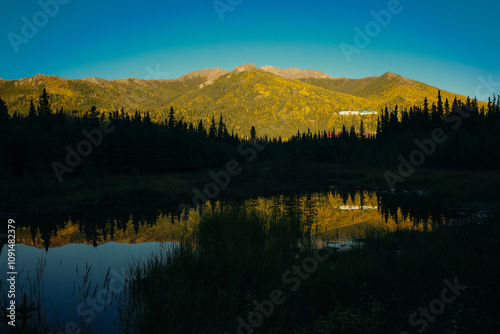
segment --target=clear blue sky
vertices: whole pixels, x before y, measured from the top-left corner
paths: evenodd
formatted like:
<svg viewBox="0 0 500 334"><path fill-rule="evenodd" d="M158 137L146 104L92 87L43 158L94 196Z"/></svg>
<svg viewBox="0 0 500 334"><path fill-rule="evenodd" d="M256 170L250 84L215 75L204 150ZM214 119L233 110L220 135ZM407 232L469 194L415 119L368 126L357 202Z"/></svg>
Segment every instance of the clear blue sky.
<svg viewBox="0 0 500 334"><path fill-rule="evenodd" d="M219 15L212 0L169 1L137 0L61 0L57 14L44 16L38 0L3 0L0 5L0 78L11 80L39 74L48 74L71 78L98 77L113 79L131 77L146 78L159 69L159 78L175 78L194 70L218 67L230 70L244 63L253 62L258 66L271 65L283 68L295 67L319 70L335 77L359 78L369 76L377 76L389 71L461 94L475 96L478 92L483 96L492 91L500 95L500 0L474 1L401 0L397 13L391 15L390 23L371 33L369 44L358 48L359 53L353 53L349 63L339 46L345 43L355 47L355 26L363 30L374 19L369 12L386 9L391 1L350 0L346 1L324 0L279 1L265 0L219 0L219 4L230 6L232 10ZM36 34L24 27L26 21L40 25ZM58 0L41 0L42 3L51 3ZM493 84L485 84L491 77Z"/></svg>

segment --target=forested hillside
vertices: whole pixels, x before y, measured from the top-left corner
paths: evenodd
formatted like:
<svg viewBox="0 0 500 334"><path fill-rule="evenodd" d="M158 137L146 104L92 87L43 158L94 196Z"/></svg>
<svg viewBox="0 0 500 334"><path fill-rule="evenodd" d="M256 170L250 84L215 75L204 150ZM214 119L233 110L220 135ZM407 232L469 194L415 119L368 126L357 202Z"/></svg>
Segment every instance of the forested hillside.
<svg viewBox="0 0 500 334"><path fill-rule="evenodd" d="M268 138L249 123L249 133L233 133L227 125L236 120L231 112L221 109L219 118L212 117L208 125L201 119L185 120L171 107L166 118L158 123L153 122L149 112L143 113L136 111L132 117L121 111L105 112L93 107L81 116L68 116L60 110L53 110L48 92L44 89L35 103L31 102L27 116L11 113L8 105L0 97L0 171L20 177L27 174L53 172L59 181L84 173L148 173L196 170L221 166L232 158L243 163L246 159L242 154L240 143L254 143L267 144L267 149L259 154L259 159L270 160L276 175L291 177L304 162L318 162L338 164L351 168L395 168L404 159L417 161L414 155L419 148L418 166L442 168L495 169L500 164L498 155L491 154L490 147L499 147L500 115L500 97L494 97L485 107L479 107L477 101L468 99L464 101L454 99L451 104L444 102L439 91L437 101L430 103L426 98L423 107L384 109L376 124L376 135L367 131L364 122L334 131L326 127L321 131L298 131L288 140L279 137ZM267 76L273 87L279 87L281 79L266 73L242 71L219 78L235 85L229 91L247 92L245 85L255 85L254 77ZM281 87L273 96L280 96L281 90L290 89L289 94L315 96L321 89L303 84ZM233 95L226 96L221 94L219 100L237 99ZM265 97L267 87L263 86L261 93ZM209 92L217 95L217 89Z"/></svg>
<svg viewBox="0 0 500 334"><path fill-rule="evenodd" d="M98 78L71 80L53 76L42 75L11 81L0 80L0 94L12 113L27 116L31 100L36 101L43 88L48 92L53 110L69 115L82 117L93 105L102 113L120 111L132 118L137 111L149 114L153 123L161 123L168 115L171 106L175 106L177 117L188 122L197 122L201 119L207 127L212 117L218 118L223 115L229 131L248 134L252 125L261 136L289 138L298 132L317 131L341 132L342 127L358 126L363 119L366 132L376 132L377 116L339 116L337 111L366 109L380 111L387 106L391 109L396 105L403 107L422 106L426 95L430 100L437 98L438 89L419 82L410 80L389 72L381 76L357 79L333 78L318 71L295 69L280 69L266 65L260 69L252 64L245 64L230 72L219 68L192 72L177 79L163 80L124 79L110 81ZM456 96L452 93L442 91L442 96L450 105ZM456 95L458 99L465 101L466 97ZM487 106L482 102L478 102L478 107Z"/></svg>
<svg viewBox="0 0 500 334"><path fill-rule="evenodd" d="M436 97L439 89L420 82L414 81L393 73L388 72L378 77L370 77L359 79L333 78L304 78L299 80L313 85L337 92L348 94L367 99L371 102L370 108L374 110L379 110L387 106L391 107L397 104L401 107L422 106L424 97L432 98ZM441 95L444 100L448 99L450 104L455 98L465 101L466 97L441 90Z"/></svg>
<svg viewBox="0 0 500 334"><path fill-rule="evenodd" d="M200 119L208 121L210 117L222 114L227 121L228 127L242 133L248 133L253 125L259 134L275 137L281 136L289 138L298 131L317 131L325 129L340 129L344 123L349 120L338 115L338 110L356 110L369 108L370 104L368 100L350 95L331 91L294 80L285 79L259 69L245 69L234 71L219 78L212 84L206 86L202 89L193 90L174 100L174 105L178 106L181 114L189 121ZM366 117L367 126L375 131L376 117Z"/></svg>

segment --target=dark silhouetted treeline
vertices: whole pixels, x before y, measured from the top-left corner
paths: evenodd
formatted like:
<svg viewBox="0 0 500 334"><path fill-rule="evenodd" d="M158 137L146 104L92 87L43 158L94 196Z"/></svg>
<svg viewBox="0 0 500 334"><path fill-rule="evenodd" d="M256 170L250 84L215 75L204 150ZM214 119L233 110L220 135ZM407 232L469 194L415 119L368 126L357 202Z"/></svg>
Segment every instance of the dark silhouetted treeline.
<svg viewBox="0 0 500 334"><path fill-rule="evenodd" d="M86 172L93 174L102 172L119 173L144 173L190 171L221 166L230 159L244 160L238 154L239 136L229 132L222 116L217 120L212 118L210 124L185 122L181 119L177 119L173 107L164 122L158 123L152 122L149 113L136 112L131 117L122 110L103 113L93 106L81 117L69 116L61 109L52 111L49 94L43 89L37 101L30 101L28 116L10 115L6 104L0 99L0 170L18 176L37 171L52 171L64 179L74 177ZM248 140L266 143L266 149L259 153L259 160L270 161L275 175L291 175L302 170L308 162L332 163L346 168L396 168L401 162L401 157L406 159L416 150L422 151L425 161L418 167L483 170L499 169L500 163L500 98L493 97L486 108L479 108L476 100L459 101L443 101L439 92L436 101L431 106L426 98L422 106L416 106L403 110L386 108L380 113L376 133L366 133L362 121L358 128L329 129L318 133L298 133L289 139L260 137L253 127ZM439 139L436 143L434 136L439 133Z"/></svg>
<svg viewBox="0 0 500 334"><path fill-rule="evenodd" d="M438 92L437 101L430 106L426 98L423 107L416 106L399 111L397 105L392 109L386 108L379 115L376 134L367 134L362 123L357 127L327 130L319 133L298 133L285 143L281 143L280 139L271 141L269 147L261 154L272 160L278 171L284 173L299 168L302 163L308 161L338 164L342 167L363 168L396 168L401 162L400 157L408 161L413 151L421 151L425 159L419 167L481 170L491 170L500 168L500 96L490 100L487 107L479 109L476 100L468 99L464 102L456 99L450 103L447 99L443 102ZM434 136L439 134L438 142L434 141Z"/></svg>
<svg viewBox="0 0 500 334"><path fill-rule="evenodd" d="M237 135L229 134L222 117L217 122L214 118L208 126L201 122L194 124L185 122L181 119L176 119L174 109L171 108L168 118L160 124L151 122L149 113L143 114L136 112L132 118L120 110L105 114L93 107L82 117L67 116L63 110L51 110L49 95L44 89L37 102L31 101L28 116L9 115L7 107L0 98L0 170L19 176L32 172L51 171L57 168L63 179L74 177L84 172L94 173L107 172L117 173L189 171L220 166L230 157L236 157L236 148L239 142Z"/></svg>

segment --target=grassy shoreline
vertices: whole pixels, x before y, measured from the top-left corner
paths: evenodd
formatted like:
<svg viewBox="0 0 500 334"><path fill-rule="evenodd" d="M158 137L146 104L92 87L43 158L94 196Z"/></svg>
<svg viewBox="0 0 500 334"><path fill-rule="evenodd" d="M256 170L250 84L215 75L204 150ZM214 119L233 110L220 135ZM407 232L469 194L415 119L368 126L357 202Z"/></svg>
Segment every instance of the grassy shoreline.
<svg viewBox="0 0 500 334"><path fill-rule="evenodd" d="M319 258L303 237L299 248L296 236L298 225L268 217L241 214L240 210L210 214L202 218L198 229L195 250L188 246L178 248L175 252L156 254L149 259L131 266L131 273L134 278L127 287L120 304L121 311L120 326L124 333L160 333L165 327L174 333L252 333L349 334L398 333L402 331L434 333L497 333L500 328L499 314L500 245L497 239L499 231L498 216L483 225L443 226L432 232L401 231L379 234L363 239L364 245L342 253L324 251ZM422 316L412 316L422 307L436 310L434 305L450 282L460 285L461 289L429 322ZM283 293L274 305L269 304L277 290Z"/></svg>
<svg viewBox="0 0 500 334"><path fill-rule="evenodd" d="M3 178L3 185L0 195L1 201L0 212L9 213L32 213L43 210L50 211L64 211L79 205L98 202L102 205L117 205L132 202L166 198L175 200L191 202L194 195L193 189L196 188L203 192L204 185L214 180L208 175L211 171L217 174L225 169L218 169L179 173L139 175L82 175L59 183L53 175L28 175L22 178L8 176ZM217 197L230 198L241 194L250 195L269 195L280 193L327 190L329 186L346 187L358 187L364 189L374 189L390 191L384 176L386 170L366 169L342 169L338 165L320 164L311 164L289 173L276 173L268 162L261 162L243 165L241 174L231 177L229 185L221 190ZM397 190L415 191L425 189L429 196L449 201L497 201L497 190L500 186L500 171L482 172L438 170L423 169L417 171L397 186Z"/></svg>

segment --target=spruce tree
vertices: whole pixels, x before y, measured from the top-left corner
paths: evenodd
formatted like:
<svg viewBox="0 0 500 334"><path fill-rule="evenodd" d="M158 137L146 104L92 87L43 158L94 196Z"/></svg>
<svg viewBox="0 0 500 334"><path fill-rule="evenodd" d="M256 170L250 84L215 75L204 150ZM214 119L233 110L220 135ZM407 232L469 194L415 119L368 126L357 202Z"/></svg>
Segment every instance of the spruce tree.
<svg viewBox="0 0 500 334"><path fill-rule="evenodd" d="M29 108L28 117L30 119L35 119L37 114L37 112L35 107L33 103L33 99L30 99L30 104Z"/></svg>
<svg viewBox="0 0 500 334"><path fill-rule="evenodd" d="M377 119L376 137L377 142L380 143L381 143L383 136L381 130L382 129L381 124L381 119L379 116Z"/></svg>
<svg viewBox="0 0 500 334"><path fill-rule="evenodd" d="M97 110L96 106L92 106L89 111L88 109L86 112L85 118L91 122L98 122L100 114L101 113ZM136 112L137 114L137 111Z"/></svg>
<svg viewBox="0 0 500 334"><path fill-rule="evenodd" d="M390 138L392 139L397 135L398 135L400 131L399 130L398 111L398 105L396 105L394 109L390 114L389 125L388 129L389 127Z"/></svg>
<svg viewBox="0 0 500 334"><path fill-rule="evenodd" d="M226 127L223 121L223 117L221 113L219 122L218 124L217 133L217 137L220 141L221 140L225 139L225 134L227 131Z"/></svg>
<svg viewBox="0 0 500 334"><path fill-rule="evenodd" d="M50 98L44 87L43 90L39 97L38 107L37 112L39 117L49 117L52 113L51 109L51 105L49 99Z"/></svg>
<svg viewBox="0 0 500 334"><path fill-rule="evenodd" d="M349 134L347 130L346 129L345 125L344 124L342 130L341 135L341 139L344 140L348 138L349 136Z"/></svg>
<svg viewBox="0 0 500 334"><path fill-rule="evenodd" d="M439 117L441 118L444 112L443 104L441 95L441 91L439 90L438 89L438 94L437 99L438 97L437 106L437 112Z"/></svg>
<svg viewBox="0 0 500 334"><path fill-rule="evenodd" d="M146 113L146 116L144 116L143 121L144 124L150 124L151 122L151 120L150 115L148 110Z"/></svg>
<svg viewBox="0 0 500 334"><path fill-rule="evenodd" d="M171 107L170 110L168 118L168 128L172 130L173 129L175 128L176 123L175 119L175 115L173 107Z"/></svg>
<svg viewBox="0 0 500 334"><path fill-rule="evenodd" d="M438 107L436 106L434 102L433 103L431 109L431 119L432 125L433 127L437 127L439 123L440 117L438 110Z"/></svg>
<svg viewBox="0 0 500 334"><path fill-rule="evenodd" d="M202 119L201 121L200 119L198 125L197 129L197 133L202 136L204 137L206 136L206 132L204 127Z"/></svg>
<svg viewBox="0 0 500 334"><path fill-rule="evenodd" d="M423 108L423 112L422 117L423 115L423 121L426 126L429 119L429 107L427 97L424 98Z"/></svg>
<svg viewBox="0 0 500 334"><path fill-rule="evenodd" d="M6 104L0 96L0 122L3 122L9 119L10 117L7 105Z"/></svg>
<svg viewBox="0 0 500 334"><path fill-rule="evenodd" d="M354 125L352 125L350 130L349 137L352 139L356 139L357 137L357 136Z"/></svg>
<svg viewBox="0 0 500 334"><path fill-rule="evenodd" d="M252 126L250 133L251 140L254 141L255 141L256 137L256 131L254 126Z"/></svg>
<svg viewBox="0 0 500 334"><path fill-rule="evenodd" d="M209 139L213 140L216 139L217 135L217 129L214 117L212 117L211 122L211 124L209 128L209 132L208 135Z"/></svg>

